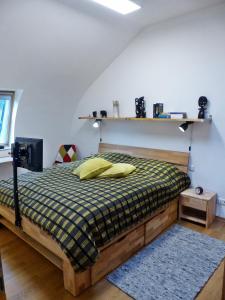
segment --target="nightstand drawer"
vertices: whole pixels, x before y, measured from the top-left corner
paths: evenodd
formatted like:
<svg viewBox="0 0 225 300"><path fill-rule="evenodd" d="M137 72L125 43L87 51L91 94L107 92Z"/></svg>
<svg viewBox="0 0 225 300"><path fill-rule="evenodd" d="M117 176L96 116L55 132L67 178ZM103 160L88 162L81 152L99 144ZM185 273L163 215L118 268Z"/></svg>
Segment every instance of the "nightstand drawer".
<svg viewBox="0 0 225 300"><path fill-rule="evenodd" d="M92 268L92 283L95 283L102 278L108 273L112 271L113 269L117 267L122 263L129 258L144 246L145 232L144 224L125 236L112 245L102 250L99 258Z"/></svg>
<svg viewBox="0 0 225 300"><path fill-rule="evenodd" d="M191 197L181 196L181 205L184 206L189 207L203 211L206 211L207 209L207 202L203 200L197 199Z"/></svg>

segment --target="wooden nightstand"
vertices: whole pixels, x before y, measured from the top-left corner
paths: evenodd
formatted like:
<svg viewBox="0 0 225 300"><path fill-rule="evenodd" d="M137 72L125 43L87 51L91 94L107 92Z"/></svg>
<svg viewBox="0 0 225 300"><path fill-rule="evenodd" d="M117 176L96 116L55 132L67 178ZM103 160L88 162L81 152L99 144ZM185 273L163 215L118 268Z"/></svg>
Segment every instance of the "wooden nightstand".
<svg viewBox="0 0 225 300"><path fill-rule="evenodd" d="M207 229L213 221L214 221L216 209L216 193L210 192L205 192L201 195L196 194L194 189L187 189L181 193L179 203L179 219L184 219L199 223L205 225Z"/></svg>

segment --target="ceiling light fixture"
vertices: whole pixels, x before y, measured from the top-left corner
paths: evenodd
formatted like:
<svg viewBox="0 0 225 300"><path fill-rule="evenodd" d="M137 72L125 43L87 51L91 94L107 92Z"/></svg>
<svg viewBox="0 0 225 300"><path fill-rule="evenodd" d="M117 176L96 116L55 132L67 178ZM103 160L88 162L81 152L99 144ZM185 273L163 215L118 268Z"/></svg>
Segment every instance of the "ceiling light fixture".
<svg viewBox="0 0 225 300"><path fill-rule="evenodd" d="M142 7L138 5L137 4L130 0L91 0L97 3L113 10L124 15L125 15L140 9Z"/></svg>

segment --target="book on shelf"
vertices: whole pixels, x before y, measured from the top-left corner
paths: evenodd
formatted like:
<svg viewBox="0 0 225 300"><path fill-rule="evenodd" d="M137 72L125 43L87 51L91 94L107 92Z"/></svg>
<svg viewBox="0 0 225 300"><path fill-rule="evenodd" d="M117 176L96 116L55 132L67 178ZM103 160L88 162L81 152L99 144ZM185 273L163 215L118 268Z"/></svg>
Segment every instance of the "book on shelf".
<svg viewBox="0 0 225 300"><path fill-rule="evenodd" d="M171 118L170 114L166 113L163 113L159 114L158 118L165 119L170 119Z"/></svg>
<svg viewBox="0 0 225 300"><path fill-rule="evenodd" d="M185 112L170 112L169 115L170 113L171 119L180 119L187 118L187 113Z"/></svg>

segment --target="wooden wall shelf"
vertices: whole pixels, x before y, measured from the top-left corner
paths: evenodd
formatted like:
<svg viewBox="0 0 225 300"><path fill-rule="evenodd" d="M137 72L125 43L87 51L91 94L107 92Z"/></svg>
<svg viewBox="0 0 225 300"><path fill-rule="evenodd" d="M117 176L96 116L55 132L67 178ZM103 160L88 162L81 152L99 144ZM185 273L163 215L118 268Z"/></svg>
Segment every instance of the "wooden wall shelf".
<svg viewBox="0 0 225 300"><path fill-rule="evenodd" d="M117 118L111 117L104 118L98 117L97 118L86 116L82 117L79 117L80 120L96 120L113 121L133 121L158 122L178 122L183 123L187 122L200 123L204 123L208 121L211 121L211 119L200 119L190 118L176 119L172 119L154 118L144 118L126 117L121 117Z"/></svg>

